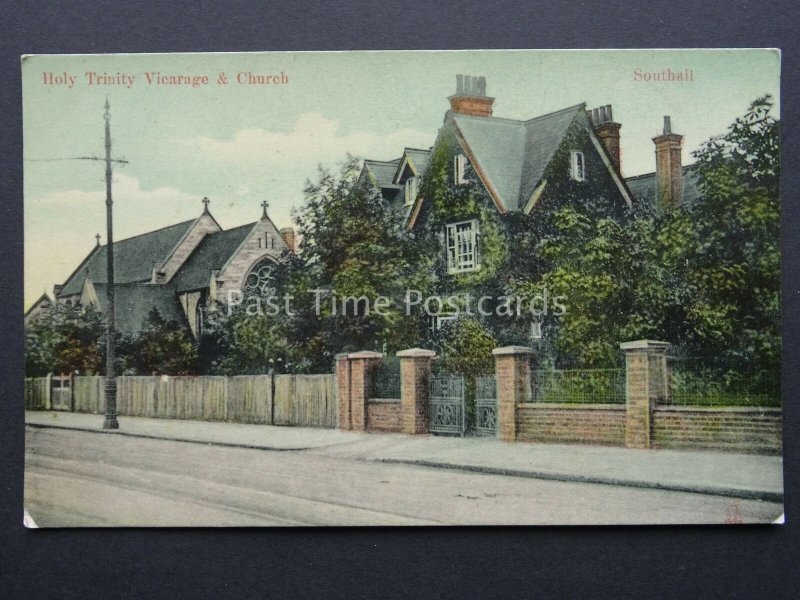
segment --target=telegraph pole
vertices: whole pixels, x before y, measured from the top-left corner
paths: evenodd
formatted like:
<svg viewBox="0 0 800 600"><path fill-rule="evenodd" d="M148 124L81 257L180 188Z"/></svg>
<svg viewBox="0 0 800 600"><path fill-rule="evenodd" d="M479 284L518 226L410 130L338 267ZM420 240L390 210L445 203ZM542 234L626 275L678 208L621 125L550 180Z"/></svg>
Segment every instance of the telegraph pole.
<svg viewBox="0 0 800 600"><path fill-rule="evenodd" d="M115 294L113 230L112 168L110 122L110 105L106 98L104 115L105 123L105 161L106 195L107 247L107 286L106 343L106 368L105 391L106 411L102 429L119 429L119 424L117 418L116 393L117 388L115 368Z"/></svg>
<svg viewBox="0 0 800 600"><path fill-rule="evenodd" d="M106 97L104 117L105 123L105 157L86 156L46 159L31 159L44 162L70 160L80 160L101 161L105 163L106 201L107 239L107 293L106 330L106 368L105 389L106 411L102 429L119 429L119 424L117 418L116 395L115 352L114 340L115 336L115 309L114 268L112 179L113 175L112 163L125 164L129 162L123 158L112 158L111 151L112 144L110 130L110 104Z"/></svg>

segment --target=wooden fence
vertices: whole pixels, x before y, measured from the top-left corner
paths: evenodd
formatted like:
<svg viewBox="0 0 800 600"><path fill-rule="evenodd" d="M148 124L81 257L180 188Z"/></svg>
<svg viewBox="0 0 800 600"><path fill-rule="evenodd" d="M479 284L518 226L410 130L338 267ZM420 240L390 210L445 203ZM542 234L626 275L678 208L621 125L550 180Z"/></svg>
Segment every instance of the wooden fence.
<svg viewBox="0 0 800 600"><path fill-rule="evenodd" d="M244 423L335 428L337 420L334 375L284 375L177 377L125 376L117 378L117 410L119 415L158 418L187 419ZM63 397L66 392L59 391L61 404L74 407L76 412L105 413L104 378L99 376L79 376L72 378L72 385L68 388L69 398ZM28 378L25 387L25 408L29 410L46 410L54 407L50 400L53 390L51 378Z"/></svg>

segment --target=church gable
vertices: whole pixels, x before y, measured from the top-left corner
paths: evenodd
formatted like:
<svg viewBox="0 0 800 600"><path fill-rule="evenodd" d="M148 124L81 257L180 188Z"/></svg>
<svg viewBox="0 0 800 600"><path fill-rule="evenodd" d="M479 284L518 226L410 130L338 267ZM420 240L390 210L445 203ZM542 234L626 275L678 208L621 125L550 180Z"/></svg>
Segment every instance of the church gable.
<svg viewBox="0 0 800 600"><path fill-rule="evenodd" d="M293 244L293 230L287 229L279 231L267 215L265 210L261 219L254 224L239 246L222 267L217 277L218 286L217 291L219 300L225 300L225 294L230 290L240 290L244 288L245 279L254 266L265 258L276 261L287 251L295 251L284 239L286 235L289 243Z"/></svg>
<svg viewBox="0 0 800 600"><path fill-rule="evenodd" d="M205 209L202 215L197 219L178 243L163 263L154 266L152 283L168 283L174 276L207 235L221 231L221 227L208 210L208 199L204 198Z"/></svg>

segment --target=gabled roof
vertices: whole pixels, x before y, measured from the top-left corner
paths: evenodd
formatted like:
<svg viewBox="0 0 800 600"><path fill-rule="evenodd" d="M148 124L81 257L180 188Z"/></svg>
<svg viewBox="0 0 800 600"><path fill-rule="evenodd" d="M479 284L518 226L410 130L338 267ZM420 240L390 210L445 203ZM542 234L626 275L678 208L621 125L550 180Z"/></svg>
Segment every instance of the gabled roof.
<svg viewBox="0 0 800 600"><path fill-rule="evenodd" d="M402 160L402 157L389 161L364 160L364 167L372 177L375 183L379 187L394 187L393 179L398 166Z"/></svg>
<svg viewBox="0 0 800 600"><path fill-rule="evenodd" d="M221 269L228 261L253 229L256 223L250 223L235 228L206 235L175 275L172 282L178 292L204 288L208 287L211 275L211 271Z"/></svg>
<svg viewBox="0 0 800 600"><path fill-rule="evenodd" d="M394 183L400 183L400 179L405 168L409 166L415 174L415 176L422 177L427 169L430 159L431 150L411 148L406 147L404 151L403 155L400 159L393 178Z"/></svg>
<svg viewBox="0 0 800 600"><path fill-rule="evenodd" d="M654 206L657 200L656 195L656 174L655 172L628 178L625 180L632 194L641 202L647 205ZM687 165L682 167L683 185L683 203L690 205L696 201L700 195L699 184L699 177L693 165Z"/></svg>
<svg viewBox="0 0 800 600"><path fill-rule="evenodd" d="M454 113L450 113L460 135L478 168L488 180L487 185L495 190L503 206L509 210L522 210L543 175L547 165L565 137L568 129L578 114L586 108L583 103L525 121L520 121L494 117L483 117Z"/></svg>
<svg viewBox="0 0 800 600"><path fill-rule="evenodd" d="M147 233L114 242L114 257L115 283L129 283L150 281L152 277L152 270L154 263L163 262L197 219L187 221ZM94 248L88 256L68 279L58 295L62 297L81 293L84 278L89 277L95 284L107 282L107 244Z"/></svg>
<svg viewBox="0 0 800 600"><path fill-rule="evenodd" d="M131 283L127 284L115 284L115 323L120 332L131 333L140 331L143 323L153 308L157 308L164 319L168 321L173 321L180 326L184 327L188 324L176 296L176 289L171 285L156 285L140 283ZM101 312L107 313L107 283L93 283Z"/></svg>

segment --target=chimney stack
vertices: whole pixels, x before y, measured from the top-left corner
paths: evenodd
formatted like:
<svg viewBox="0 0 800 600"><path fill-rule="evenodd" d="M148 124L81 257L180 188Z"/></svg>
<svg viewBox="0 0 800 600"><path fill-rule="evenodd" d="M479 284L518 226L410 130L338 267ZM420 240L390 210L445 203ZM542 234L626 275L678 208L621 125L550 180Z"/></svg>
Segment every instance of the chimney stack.
<svg viewBox="0 0 800 600"><path fill-rule="evenodd" d="M295 232L292 227L285 227L280 229L279 234L280 232L281 237L292 253L296 253L296 245Z"/></svg>
<svg viewBox="0 0 800 600"><path fill-rule="evenodd" d="M450 102L452 111L456 113L484 117L488 117L492 116L492 105L495 99L486 96L486 78L459 74L456 77L457 80L456 93L448 98Z"/></svg>
<svg viewBox="0 0 800 600"><path fill-rule="evenodd" d="M671 120L669 116L664 116L663 131L661 135L654 138L656 161L656 187L658 201L665 207L676 207L681 205L683 200L683 184L682 161L681 153L683 136L671 132Z"/></svg>
<svg viewBox="0 0 800 600"><path fill-rule="evenodd" d="M621 123L613 122L612 105L606 105L590 110L588 114L598 137L601 141L610 157L616 166L617 170L621 172L620 128L621 130Z"/></svg>

